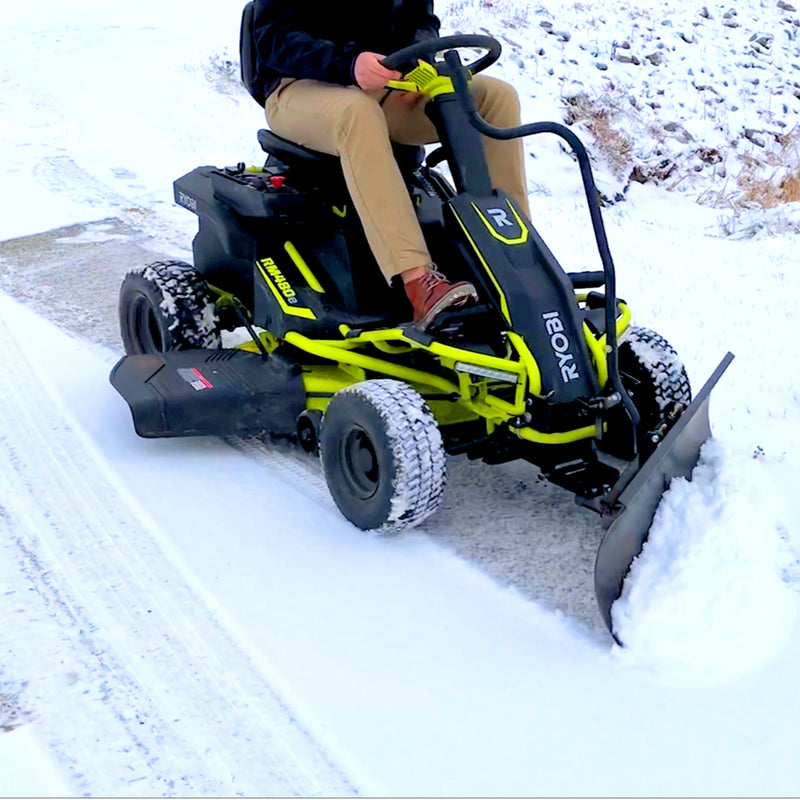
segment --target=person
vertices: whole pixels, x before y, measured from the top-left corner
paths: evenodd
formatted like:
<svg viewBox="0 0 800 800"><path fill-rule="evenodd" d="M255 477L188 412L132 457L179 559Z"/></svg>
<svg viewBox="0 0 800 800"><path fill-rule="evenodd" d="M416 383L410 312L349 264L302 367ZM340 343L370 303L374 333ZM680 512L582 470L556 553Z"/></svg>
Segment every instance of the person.
<svg viewBox="0 0 800 800"><path fill-rule="evenodd" d="M473 284L465 281L451 283L433 263L390 144L424 145L437 141L437 132L424 111L427 99L424 95L387 89L386 81L403 77L382 65L385 55L422 40L438 38L440 25L431 0L348 0L342 4L315 0L254 0L254 42L257 55L255 79L266 97L265 110L268 124L276 134L318 151L340 156L347 188L377 262L387 282L399 275L413 309L413 323L424 331L441 311L473 302L478 298ZM521 140L501 141L484 138L484 147L493 184L509 193L527 216L528 206ZM519 101L514 88L497 79L478 74L470 86L478 110L489 123L501 127L520 125Z"/></svg>

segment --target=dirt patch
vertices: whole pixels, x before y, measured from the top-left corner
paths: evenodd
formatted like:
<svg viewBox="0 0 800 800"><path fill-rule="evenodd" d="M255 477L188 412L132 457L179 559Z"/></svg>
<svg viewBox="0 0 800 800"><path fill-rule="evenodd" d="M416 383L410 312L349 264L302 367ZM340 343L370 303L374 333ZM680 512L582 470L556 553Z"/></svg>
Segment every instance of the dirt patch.
<svg viewBox="0 0 800 800"><path fill-rule="evenodd" d="M7 686L0 685L0 732L9 732L30 721L32 717L31 712L25 709L20 698L24 687L17 689Z"/></svg>

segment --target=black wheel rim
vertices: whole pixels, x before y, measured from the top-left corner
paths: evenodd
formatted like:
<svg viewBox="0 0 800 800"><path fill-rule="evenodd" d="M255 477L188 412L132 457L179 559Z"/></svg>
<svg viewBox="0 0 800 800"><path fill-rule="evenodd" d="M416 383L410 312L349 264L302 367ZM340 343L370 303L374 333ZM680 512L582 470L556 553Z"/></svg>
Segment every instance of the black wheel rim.
<svg viewBox="0 0 800 800"><path fill-rule="evenodd" d="M165 351L164 341L154 309L147 297L139 294L129 307L129 320L132 337L137 346L140 353L161 353Z"/></svg>
<svg viewBox="0 0 800 800"><path fill-rule="evenodd" d="M368 435L364 429L358 426L352 426L341 439L340 454L340 460L342 472L350 490L355 496L363 500L370 498L377 492L380 481L380 472L377 454L373 445Z"/></svg>

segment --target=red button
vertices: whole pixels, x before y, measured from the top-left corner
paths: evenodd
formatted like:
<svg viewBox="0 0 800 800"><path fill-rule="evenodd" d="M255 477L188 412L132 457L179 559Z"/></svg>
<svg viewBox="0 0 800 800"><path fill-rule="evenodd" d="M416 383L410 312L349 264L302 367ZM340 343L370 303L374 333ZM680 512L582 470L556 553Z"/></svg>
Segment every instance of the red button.
<svg viewBox="0 0 800 800"><path fill-rule="evenodd" d="M273 188L278 189L283 188L286 178L285 176L270 176L269 180Z"/></svg>

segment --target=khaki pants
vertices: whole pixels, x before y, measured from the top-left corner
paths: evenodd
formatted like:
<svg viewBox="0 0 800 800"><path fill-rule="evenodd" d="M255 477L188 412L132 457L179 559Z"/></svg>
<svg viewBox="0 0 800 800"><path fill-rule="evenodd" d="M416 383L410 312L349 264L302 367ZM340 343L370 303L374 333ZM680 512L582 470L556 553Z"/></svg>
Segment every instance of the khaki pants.
<svg viewBox="0 0 800 800"><path fill-rule="evenodd" d="M270 127L276 134L315 150L340 156L346 183L376 260L388 281L406 270L432 263L407 190L392 152L391 142L413 145L429 144L438 140L435 128L425 113L426 98L391 91L381 105L386 89L368 93L355 86L345 87L307 79L285 79L266 101L266 116ZM484 137L484 148L493 185L507 191L525 213L529 214L521 140L500 141ZM470 85L478 112L490 123L500 128L520 125L519 101L514 89L502 81L485 76L476 76ZM446 275L447 264L440 267Z"/></svg>

